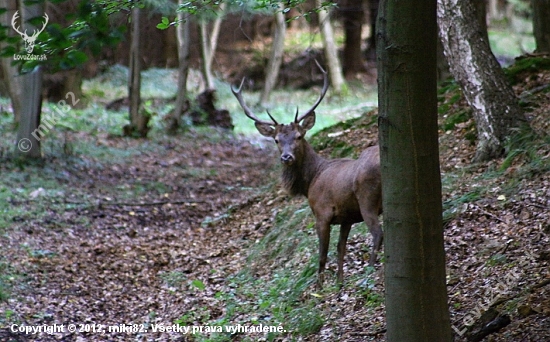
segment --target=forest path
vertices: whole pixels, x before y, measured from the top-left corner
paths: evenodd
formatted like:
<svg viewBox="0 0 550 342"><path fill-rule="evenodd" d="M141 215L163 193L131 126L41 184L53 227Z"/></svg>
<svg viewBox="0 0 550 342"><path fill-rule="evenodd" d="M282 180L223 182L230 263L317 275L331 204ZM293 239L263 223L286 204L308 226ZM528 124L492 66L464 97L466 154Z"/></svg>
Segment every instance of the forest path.
<svg viewBox="0 0 550 342"><path fill-rule="evenodd" d="M2 311L16 313L15 321L27 326L65 324L65 333L32 335L31 341L85 341L183 340L182 333L152 333L150 327L154 324L172 325L176 319L191 314L185 309L202 305L211 309L211 319L224 309L212 310L217 285L222 286L224 279L237 270L244 259L243 247L257 233L255 225L226 225L228 215L254 203L262 186L273 180L272 169L276 159L271 150L235 137L216 139L192 139L177 136L152 149L145 148L134 156L107 164L87 163L93 167L65 168L61 160L53 160L58 177L66 177L65 197L49 200L61 202L73 208L63 212L48 209L42 216L15 224L0 237L1 255L21 280L7 303L0 304ZM99 142L120 149L140 148L140 142L114 138ZM67 331L68 324L103 325L104 334L88 331L72 333ZM130 333L108 332L109 327L122 325L148 329L147 333L138 331ZM0 340L10 337L14 340L28 341L28 335L0 331ZM208 290L200 291L204 284L208 284ZM27 201L17 205L33 205Z"/></svg>

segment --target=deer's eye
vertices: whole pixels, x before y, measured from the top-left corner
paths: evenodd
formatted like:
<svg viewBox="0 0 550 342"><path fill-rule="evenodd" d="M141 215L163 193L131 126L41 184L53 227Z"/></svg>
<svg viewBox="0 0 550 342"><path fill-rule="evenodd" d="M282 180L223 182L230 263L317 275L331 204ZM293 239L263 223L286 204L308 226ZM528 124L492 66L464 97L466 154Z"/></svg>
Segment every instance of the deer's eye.
<svg viewBox="0 0 550 342"><path fill-rule="evenodd" d="M297 135L295 139L297 140L301 140L302 139L302 135Z"/></svg>
<svg viewBox="0 0 550 342"><path fill-rule="evenodd" d="M279 139L275 138L274 139L275 143L278 144L279 143Z"/></svg>

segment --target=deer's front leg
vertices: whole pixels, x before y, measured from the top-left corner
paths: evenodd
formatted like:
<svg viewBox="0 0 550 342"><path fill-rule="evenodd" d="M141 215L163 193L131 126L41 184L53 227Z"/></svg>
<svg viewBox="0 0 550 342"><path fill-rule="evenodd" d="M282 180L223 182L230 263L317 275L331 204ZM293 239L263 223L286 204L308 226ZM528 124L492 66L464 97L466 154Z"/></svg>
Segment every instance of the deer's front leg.
<svg viewBox="0 0 550 342"><path fill-rule="evenodd" d="M317 220L316 225L316 231L318 236L319 242L319 264L317 286L320 290L323 285L324 278L323 274L326 264L329 245L330 237L330 225L327 221L321 220Z"/></svg>
<svg viewBox="0 0 550 342"><path fill-rule="evenodd" d="M344 259L346 252L346 245L347 241L352 225L350 224L341 224L339 240L337 248L338 252L338 271L337 276L338 286L341 287L343 283L343 265Z"/></svg>

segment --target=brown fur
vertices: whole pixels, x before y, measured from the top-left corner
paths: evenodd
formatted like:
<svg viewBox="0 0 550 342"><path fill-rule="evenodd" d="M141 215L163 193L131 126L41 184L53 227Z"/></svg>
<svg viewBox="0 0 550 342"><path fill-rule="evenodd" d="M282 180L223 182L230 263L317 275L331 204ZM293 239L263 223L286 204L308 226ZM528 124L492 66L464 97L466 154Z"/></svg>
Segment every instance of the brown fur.
<svg viewBox="0 0 550 342"><path fill-rule="evenodd" d="M373 146L365 150L357 160L349 159L325 159L318 155L303 137L312 124L305 119L303 124L292 123L288 125L271 125L267 127L260 124L256 125L260 133L274 138L279 148L283 164L282 181L284 188L292 195L303 195L307 197L311 208L316 218L316 228L319 239L319 274L318 285L322 287L323 275L327 257L330 234L330 224L341 224L340 236L338 246L338 283L343 283L343 260L346 250L346 243L352 224L365 221L373 237L373 247L369 264L374 265L376 258L376 252L380 249L383 237L379 222L378 215L382 213L382 197L379 152L378 146Z"/></svg>
<svg viewBox="0 0 550 342"><path fill-rule="evenodd" d="M374 266L377 251L381 248L383 236L378 217L382 210L382 199L379 148L375 146L366 149L357 160L349 159L339 159L327 160L318 155L303 137L315 125L315 109L322 100L328 89L328 76L317 62L324 75L324 84L320 96L314 105L301 116L296 110L294 122L287 125L277 123L270 114L271 122L260 120L245 103L241 91L244 79L239 88L231 87L233 92L247 116L255 122L255 126L261 134L274 139L281 153L280 159L283 164L282 182L286 190L292 195L303 195L307 197L311 208L316 218L316 229L319 240L319 254L318 287L322 286L324 269L326 264L330 235L330 224L341 224L338 246L338 283L343 284L343 261L346 251L346 243L352 224L363 221L367 224L373 237L373 247L370 258L369 264Z"/></svg>

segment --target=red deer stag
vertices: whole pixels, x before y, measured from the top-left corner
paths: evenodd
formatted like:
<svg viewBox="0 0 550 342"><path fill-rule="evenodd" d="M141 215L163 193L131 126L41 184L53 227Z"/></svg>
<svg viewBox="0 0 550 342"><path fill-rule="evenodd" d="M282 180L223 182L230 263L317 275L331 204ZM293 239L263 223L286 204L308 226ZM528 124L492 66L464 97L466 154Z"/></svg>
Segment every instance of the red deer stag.
<svg viewBox="0 0 550 342"><path fill-rule="evenodd" d="M382 212L382 195L379 150L378 146L373 146L365 150L357 160L349 159L336 159L328 160L318 155L304 138L306 132L315 125L315 110L327 92L328 86L328 78L326 72L318 65L324 75L324 85L320 96L315 104L301 116L296 110L294 122L287 125L279 123L267 112L272 122L260 120L244 102L241 92L243 81L238 89L232 87L232 91L247 116L254 121L257 129L264 136L274 138L281 154L280 158L283 165L282 181L285 188L291 195L305 195L316 219L316 230L319 241L319 253L318 286L322 287L324 270L326 262L330 236L330 224L341 224L338 246L338 284L343 284L343 262L346 251L346 243L352 224L365 221L373 237L373 247L368 265L374 265L377 251L381 248L383 236L378 217Z"/></svg>

